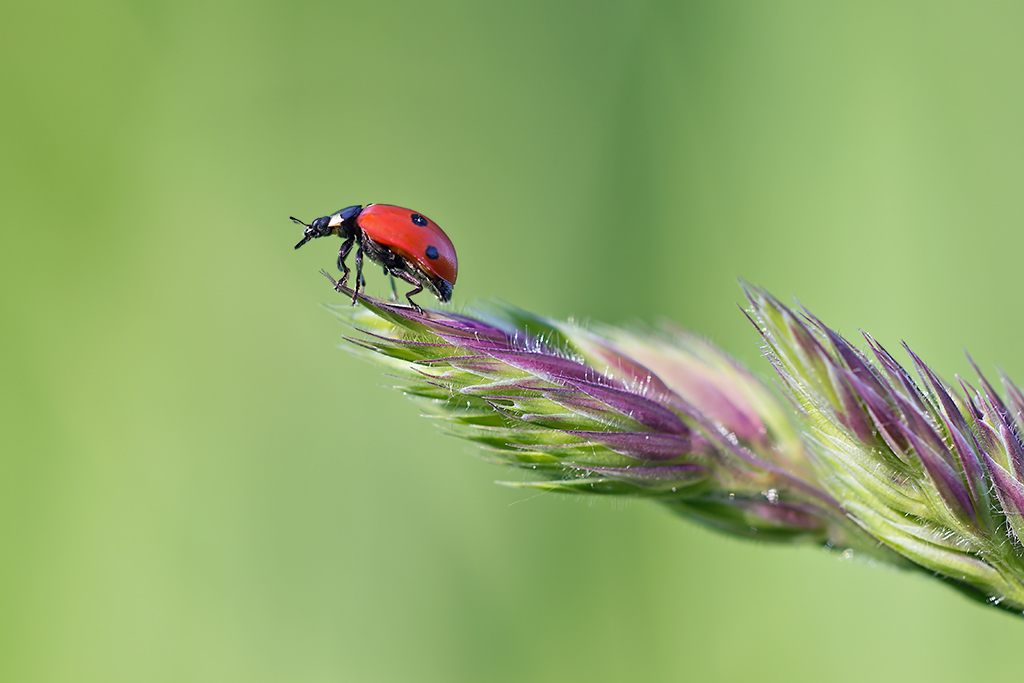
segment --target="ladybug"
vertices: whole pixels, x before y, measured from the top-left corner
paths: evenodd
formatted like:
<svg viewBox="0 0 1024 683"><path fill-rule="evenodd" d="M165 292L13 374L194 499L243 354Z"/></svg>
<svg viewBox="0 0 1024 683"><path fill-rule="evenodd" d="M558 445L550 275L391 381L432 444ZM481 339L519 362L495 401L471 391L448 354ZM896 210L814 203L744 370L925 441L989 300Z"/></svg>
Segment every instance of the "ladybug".
<svg viewBox="0 0 1024 683"><path fill-rule="evenodd" d="M343 275L335 289L339 289L347 282L350 272L345 260L353 246L357 245L355 260L356 280L353 295L354 304L361 286L365 287L362 271L364 253L370 259L383 267L385 274L399 278L417 287L406 294L406 298L415 309L423 310L410 298L427 287L442 303L450 301L458 269L456 252L451 241L436 223L421 214L406 208L382 204L351 206L315 220L308 224L290 216L292 221L306 228L302 240L294 246L296 250L312 239L335 234L344 240L338 254L337 264Z"/></svg>

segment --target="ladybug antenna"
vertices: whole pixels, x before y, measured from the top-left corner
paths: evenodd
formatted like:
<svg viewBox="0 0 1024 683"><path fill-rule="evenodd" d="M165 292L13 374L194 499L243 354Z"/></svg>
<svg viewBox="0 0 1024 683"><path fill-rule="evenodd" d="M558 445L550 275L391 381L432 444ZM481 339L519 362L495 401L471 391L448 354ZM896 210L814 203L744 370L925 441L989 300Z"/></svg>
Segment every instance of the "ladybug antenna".
<svg viewBox="0 0 1024 683"><path fill-rule="evenodd" d="M292 221L306 228L303 239L298 243L294 247L296 250L314 237L312 226L294 217L289 217Z"/></svg>

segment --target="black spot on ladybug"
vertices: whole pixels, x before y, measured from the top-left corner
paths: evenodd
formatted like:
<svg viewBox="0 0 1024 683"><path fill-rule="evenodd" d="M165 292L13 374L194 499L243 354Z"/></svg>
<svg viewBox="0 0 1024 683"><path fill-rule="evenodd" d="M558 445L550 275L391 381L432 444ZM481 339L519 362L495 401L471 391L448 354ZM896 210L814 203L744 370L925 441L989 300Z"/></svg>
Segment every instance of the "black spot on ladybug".
<svg viewBox="0 0 1024 683"><path fill-rule="evenodd" d="M414 212L411 217L412 222L416 225L422 227L428 226L427 219L423 216Z"/></svg>
<svg viewBox="0 0 1024 683"><path fill-rule="evenodd" d="M428 258L432 260L436 260L439 256L439 253L436 247L432 245L429 245L426 250L425 253Z"/></svg>

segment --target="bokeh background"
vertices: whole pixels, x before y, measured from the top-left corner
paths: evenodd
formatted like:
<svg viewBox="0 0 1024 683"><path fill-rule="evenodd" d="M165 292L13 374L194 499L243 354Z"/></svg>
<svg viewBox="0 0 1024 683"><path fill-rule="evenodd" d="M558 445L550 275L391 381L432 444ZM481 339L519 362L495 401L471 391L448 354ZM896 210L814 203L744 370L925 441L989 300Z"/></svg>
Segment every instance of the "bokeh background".
<svg viewBox="0 0 1024 683"><path fill-rule="evenodd" d="M4 3L0 29L0 568L0 679L7 681L956 680L1016 677L1024 620L975 605L936 582L802 548L774 547L726 538L679 520L652 504L533 495L492 485L516 474L474 458L474 449L442 435L372 367L336 348L345 331L319 304L339 300L317 271L333 264L336 244L317 242L293 253L300 232L286 217L312 218L354 203L386 202L415 207L440 222L458 246L461 270L453 308L497 297L542 314L619 323L669 318L711 338L768 377L754 331L739 312L738 276L800 300L845 334L863 327L892 348L905 338L946 378L967 371L966 346L982 367L1024 378L1020 293L1024 284L1024 9L1011 3L623 2L70 2ZM369 292L387 293L387 281L371 268Z"/></svg>

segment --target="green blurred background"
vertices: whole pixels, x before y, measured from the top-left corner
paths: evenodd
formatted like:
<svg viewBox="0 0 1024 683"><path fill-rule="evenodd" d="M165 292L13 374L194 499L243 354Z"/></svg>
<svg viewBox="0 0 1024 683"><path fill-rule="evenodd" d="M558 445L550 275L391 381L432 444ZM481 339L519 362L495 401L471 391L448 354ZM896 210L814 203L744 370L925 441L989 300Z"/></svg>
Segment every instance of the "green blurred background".
<svg viewBox="0 0 1024 683"><path fill-rule="evenodd" d="M0 680L16 681L731 680L959 680L1017 676L1024 621L973 604L936 582L802 548L764 546L722 537L677 519L652 504L531 495L491 484L519 474L477 460L471 447L442 435L373 368L335 348L345 331L319 304L339 300L316 271L333 263L335 242L291 250L301 233L286 217L312 218L354 203L387 202L411 206L438 220L457 244L461 268L454 309L496 296L541 314L616 322L668 318L703 333L769 377L753 330L737 309L739 276L801 301L845 334L863 327L892 348L905 338L947 379L968 369L961 350L1024 379L1020 293L1024 280L1024 10L1018 5L941 3L442 3L66 2L4 3L0 34L0 201L5 225L0 260ZM387 293L386 280L370 269L369 292Z"/></svg>

